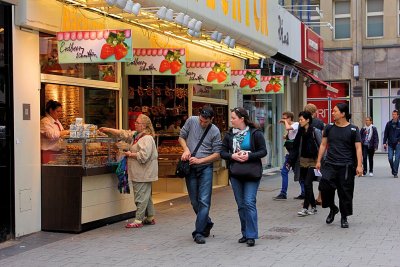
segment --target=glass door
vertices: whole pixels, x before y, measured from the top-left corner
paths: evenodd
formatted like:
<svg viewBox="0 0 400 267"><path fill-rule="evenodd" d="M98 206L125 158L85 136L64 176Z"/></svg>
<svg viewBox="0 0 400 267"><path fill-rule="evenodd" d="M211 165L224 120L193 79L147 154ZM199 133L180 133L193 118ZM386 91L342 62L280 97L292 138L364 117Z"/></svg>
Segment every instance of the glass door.
<svg viewBox="0 0 400 267"><path fill-rule="evenodd" d="M11 7L12 6L0 3L0 173L2 174L0 177L0 242L2 242L13 237L14 233L14 218L13 199L14 195L13 160L13 139L12 102L12 83L11 32Z"/></svg>

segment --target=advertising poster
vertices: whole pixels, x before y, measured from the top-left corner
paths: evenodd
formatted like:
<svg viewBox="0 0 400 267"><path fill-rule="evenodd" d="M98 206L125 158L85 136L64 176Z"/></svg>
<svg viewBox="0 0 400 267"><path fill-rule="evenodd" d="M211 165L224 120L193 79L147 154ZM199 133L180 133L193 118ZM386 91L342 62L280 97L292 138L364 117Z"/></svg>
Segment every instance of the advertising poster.
<svg viewBox="0 0 400 267"><path fill-rule="evenodd" d="M98 30L94 31L79 31L57 32L57 44L59 63L92 63L115 62L124 62L132 60L132 45L131 30Z"/></svg>
<svg viewBox="0 0 400 267"><path fill-rule="evenodd" d="M133 48L133 60L125 63L125 74L128 75L184 75L186 72L186 60L185 49L181 49L165 48L161 49L153 48Z"/></svg>
<svg viewBox="0 0 400 267"><path fill-rule="evenodd" d="M214 90L229 89L227 90L237 89L241 89L243 94L262 94L263 92L261 85L261 69L246 69L244 70L231 70L231 81L229 84L221 85L214 85L213 88Z"/></svg>
<svg viewBox="0 0 400 267"><path fill-rule="evenodd" d="M176 82L178 84L198 84L217 85L221 85L230 83L231 77L230 79L231 68L229 62L220 62L208 61L206 62L194 61L192 62L187 62L186 65L187 69L185 74L177 77Z"/></svg>
<svg viewBox="0 0 400 267"><path fill-rule="evenodd" d="M261 86L263 90L266 94L283 94L284 92L284 76L261 76Z"/></svg>

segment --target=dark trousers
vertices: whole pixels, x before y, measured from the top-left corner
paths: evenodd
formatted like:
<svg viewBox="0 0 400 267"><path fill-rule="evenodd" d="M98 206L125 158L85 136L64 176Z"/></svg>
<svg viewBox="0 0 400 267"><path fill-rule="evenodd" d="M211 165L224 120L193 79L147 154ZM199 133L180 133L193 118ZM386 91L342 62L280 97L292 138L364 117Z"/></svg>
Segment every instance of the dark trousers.
<svg viewBox="0 0 400 267"><path fill-rule="evenodd" d="M314 168L300 168L300 179L304 179L305 197L303 205L303 208L307 209L311 204L311 207L316 207L315 198L313 191L313 182L315 179Z"/></svg>
<svg viewBox="0 0 400 267"><path fill-rule="evenodd" d="M321 170L322 176L319 185L319 190L321 191L322 203L323 209L328 207L332 209L335 207L335 191L337 190L338 195L339 199L339 207L342 217L345 217L353 214L353 207L352 203L354 190L355 171L352 165L345 166L333 165L326 162Z"/></svg>
<svg viewBox="0 0 400 267"><path fill-rule="evenodd" d="M375 151L375 149L373 148L368 148L367 144L362 146L363 160L363 174L365 175L367 172L367 157L369 161L369 172L372 173L373 173L373 159Z"/></svg>

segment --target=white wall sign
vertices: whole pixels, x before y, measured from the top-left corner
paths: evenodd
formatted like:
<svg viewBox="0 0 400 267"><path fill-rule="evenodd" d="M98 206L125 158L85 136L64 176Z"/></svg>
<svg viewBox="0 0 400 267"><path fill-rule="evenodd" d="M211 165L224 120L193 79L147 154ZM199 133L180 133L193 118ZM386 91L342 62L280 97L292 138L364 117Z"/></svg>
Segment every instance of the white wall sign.
<svg viewBox="0 0 400 267"><path fill-rule="evenodd" d="M297 62L301 62L301 22L294 16L288 11L282 7L278 7L278 13L274 14L274 18L278 23L277 27L278 35L278 52L288 57L297 61Z"/></svg>

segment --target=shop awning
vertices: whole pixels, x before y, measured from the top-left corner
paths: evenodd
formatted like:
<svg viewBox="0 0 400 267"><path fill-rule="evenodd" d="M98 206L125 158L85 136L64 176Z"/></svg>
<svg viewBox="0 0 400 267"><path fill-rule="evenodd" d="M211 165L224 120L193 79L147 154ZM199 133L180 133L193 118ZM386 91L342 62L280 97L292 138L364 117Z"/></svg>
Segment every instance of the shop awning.
<svg viewBox="0 0 400 267"><path fill-rule="evenodd" d="M307 71L303 70L300 71L307 77L314 81L314 82L319 84L325 87L326 89L326 90L330 91L334 93L338 93L338 90L334 88L327 83L322 80L316 76L312 74Z"/></svg>

